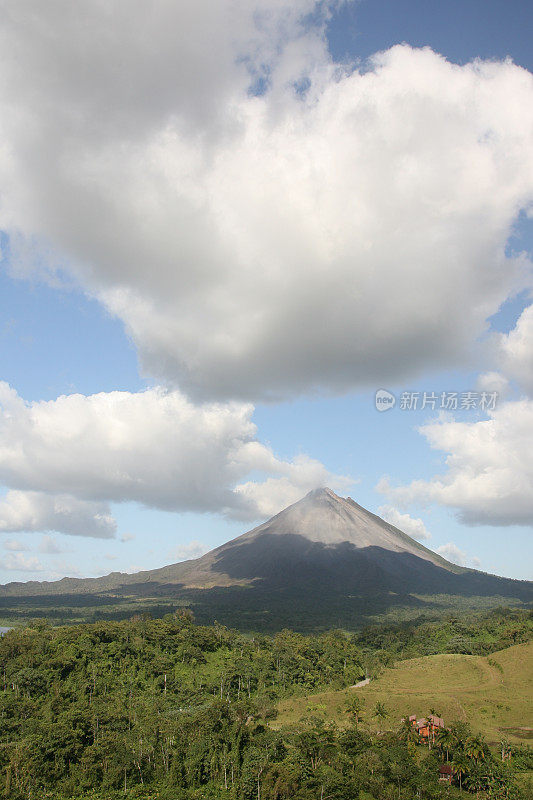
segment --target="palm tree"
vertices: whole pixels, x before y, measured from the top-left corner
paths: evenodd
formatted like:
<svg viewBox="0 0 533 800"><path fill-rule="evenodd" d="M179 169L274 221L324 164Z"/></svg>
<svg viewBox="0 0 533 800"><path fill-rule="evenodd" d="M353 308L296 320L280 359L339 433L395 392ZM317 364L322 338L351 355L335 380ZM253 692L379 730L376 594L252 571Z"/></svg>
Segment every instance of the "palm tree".
<svg viewBox="0 0 533 800"><path fill-rule="evenodd" d="M375 706L373 713L373 716L377 718L379 722L377 723L379 724L388 717L388 712L385 706L382 702L378 701ZM382 732L378 727L378 734Z"/></svg>
<svg viewBox="0 0 533 800"><path fill-rule="evenodd" d="M461 790L462 788L462 781L464 776L468 774L470 766L470 762L466 756L463 752L459 752L454 758L453 765L454 770L459 779L459 784Z"/></svg>
<svg viewBox="0 0 533 800"><path fill-rule="evenodd" d="M411 722L408 717L407 717L402 720L401 728L400 726L399 736L401 740L407 743L420 744L420 739L419 734L417 728Z"/></svg>
<svg viewBox="0 0 533 800"><path fill-rule="evenodd" d="M465 754L475 762L477 762L485 760L487 752L487 747L481 736L476 736L467 740L465 747Z"/></svg>
<svg viewBox="0 0 533 800"><path fill-rule="evenodd" d="M429 708L428 722L430 731L430 742L435 743L435 731L434 727L432 723L431 717L440 717L440 715L434 707Z"/></svg>
<svg viewBox="0 0 533 800"><path fill-rule="evenodd" d="M352 718L354 722L356 729L358 725L362 718L362 712L364 708L365 702L363 698L356 695L349 699L346 703L346 711Z"/></svg>
<svg viewBox="0 0 533 800"><path fill-rule="evenodd" d="M508 740L502 739L500 743L501 756L501 760L504 761L511 758L511 746Z"/></svg>
<svg viewBox="0 0 533 800"><path fill-rule="evenodd" d="M445 728L440 730L437 736L436 743L437 747L442 751L446 751L446 761L449 762L449 754L456 744L456 740L454 735L450 729Z"/></svg>

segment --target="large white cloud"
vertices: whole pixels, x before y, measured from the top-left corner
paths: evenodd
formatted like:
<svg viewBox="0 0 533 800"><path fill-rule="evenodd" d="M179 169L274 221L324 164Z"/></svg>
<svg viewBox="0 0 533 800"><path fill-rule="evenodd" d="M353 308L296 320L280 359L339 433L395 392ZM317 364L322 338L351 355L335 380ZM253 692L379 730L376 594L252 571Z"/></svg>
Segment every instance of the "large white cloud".
<svg viewBox="0 0 533 800"><path fill-rule="evenodd" d="M111 0L107 3L81 0L74 5L67 0L49 0L45 10L39 0L1 0L0 5L2 23L0 31L2 60L1 79L5 93L13 90L15 82L26 95L11 109L37 124L27 135L39 134L38 125L45 119L54 124L66 135L73 131L89 140L111 140L115 135L142 140L147 131L158 130L176 115L185 126L204 131L207 125L214 130L227 124L227 105L257 78L267 77L270 68L290 63L295 67L323 57L322 21L336 1L323 4L313 30L304 23L310 12L319 11L316 0L234 0L213 3L209 0L156 0L148 5L142 0Z"/></svg>
<svg viewBox="0 0 533 800"><path fill-rule="evenodd" d="M116 524L106 503L88 502L66 494L51 495L36 491L23 491L11 490L0 502L0 531L18 532L23 531L41 531L52 530L66 534L99 538L113 538L116 531Z"/></svg>
<svg viewBox="0 0 533 800"><path fill-rule="evenodd" d="M462 521L468 524L509 525L531 526L533 522L533 400L524 400L504 403L489 414L489 419L473 422L460 422L444 418L424 425L420 429L432 448L446 452L446 472L429 480L416 480L406 486L392 487L387 479L383 479L377 487L397 503L407 505L411 503L437 503L456 509Z"/></svg>
<svg viewBox="0 0 533 800"><path fill-rule="evenodd" d="M114 1L109 3L28 0L24 3L3 2L0 37L2 76L0 84L0 223L12 233L13 259L21 266L35 242L49 242L50 254L125 323L148 373L198 396L214 398L276 398L314 390L338 391L459 362L508 293L521 285L520 264L504 257L504 246L517 212L531 201L533 186L533 77L511 63L450 64L431 51L399 46L377 56L365 71L338 71L328 58L321 26L307 28L303 20L320 5L308 0L238 0L218 3ZM267 89L260 97L249 93L253 75L263 76Z"/></svg>
<svg viewBox="0 0 533 800"><path fill-rule="evenodd" d="M291 461L278 459L272 450L257 440L251 405L242 403L194 405L179 392L153 389L138 393L120 392L63 396L54 401L27 403L9 386L0 382L0 482L11 489L0 504L0 531L55 530L69 534L106 537L114 535L116 525L108 512L108 502L135 501L152 508L177 511L217 512L248 520L274 513L315 487L330 484L343 488L348 482L330 473L321 463L302 455Z"/></svg>

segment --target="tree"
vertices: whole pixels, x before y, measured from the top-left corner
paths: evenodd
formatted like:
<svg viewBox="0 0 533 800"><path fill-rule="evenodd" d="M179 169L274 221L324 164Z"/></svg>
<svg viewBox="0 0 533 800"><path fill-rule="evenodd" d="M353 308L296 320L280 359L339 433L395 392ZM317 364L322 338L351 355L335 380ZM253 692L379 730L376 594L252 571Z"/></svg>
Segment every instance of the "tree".
<svg viewBox="0 0 533 800"><path fill-rule="evenodd" d="M511 760L511 745L507 739L502 739L500 742L501 761Z"/></svg>
<svg viewBox="0 0 533 800"><path fill-rule="evenodd" d="M439 750L446 753L446 761L449 762L449 755L451 750L452 752L456 744L456 738L453 733L450 729L444 728L439 731L436 738L436 745Z"/></svg>
<svg viewBox="0 0 533 800"><path fill-rule="evenodd" d="M388 717L388 712L384 704L380 701L378 701L375 706L373 712L373 716L378 719L378 725L380 726L383 721ZM378 735L381 731L378 726Z"/></svg>
<svg viewBox="0 0 533 800"><path fill-rule="evenodd" d="M314 725L299 732L297 739L297 743L300 750L308 760L312 770L315 771L320 764L330 759L337 747L337 741L333 730L324 726L321 721L316 721Z"/></svg>
<svg viewBox="0 0 533 800"><path fill-rule="evenodd" d="M417 788L425 798L438 796L433 789L437 760L433 755L419 760L409 743L417 738L416 728L406 725L378 736L357 726L361 719L364 695L351 691L345 709L354 722L341 731L319 719L296 722L275 732L268 724L281 697L299 696L308 674L321 685L328 680L332 689L346 686L349 670L344 663L357 653L353 641L337 633L311 637L285 632L274 639L263 636L245 637L227 629L196 625L187 619L167 614L163 619L105 620L74 627L27 626L0 637L0 795L18 800L47 797L57 800L81 800L90 794L96 800L127 795L131 797L216 798L259 800L332 800L415 797ZM493 759L484 742L462 722L436 736L439 749L459 768L455 776L463 788L485 791L490 798L513 800L521 795L513 784L511 764ZM529 749L512 747L513 764L522 770L533 769L533 755ZM390 638L386 628L379 650L405 642L405 630ZM388 715L383 702L370 707L367 696L368 718L375 716L381 723ZM315 701L309 710L320 710Z"/></svg>
<svg viewBox="0 0 533 800"><path fill-rule="evenodd" d="M470 726L466 722L460 721L456 721L450 728L452 734L454 738L454 747L457 749L464 749L465 743L472 734Z"/></svg>
<svg viewBox="0 0 533 800"><path fill-rule="evenodd" d="M483 739L479 736L476 736L469 738L465 744L465 754L476 763L485 760L488 751L487 746Z"/></svg>
<svg viewBox="0 0 533 800"><path fill-rule="evenodd" d="M465 754L461 751L454 756L453 767L456 774L458 776L460 789L462 789L463 778L468 775L471 765L469 760Z"/></svg>
<svg viewBox="0 0 533 800"><path fill-rule="evenodd" d="M412 724L412 723L407 716L402 722L400 727L399 736L402 741L409 744L419 744L420 740L419 734L416 726Z"/></svg>
<svg viewBox="0 0 533 800"><path fill-rule="evenodd" d="M361 696L355 695L345 703L346 709L346 713L349 714L356 728L357 728L358 724L362 719L362 712L364 708L365 704L365 700Z"/></svg>

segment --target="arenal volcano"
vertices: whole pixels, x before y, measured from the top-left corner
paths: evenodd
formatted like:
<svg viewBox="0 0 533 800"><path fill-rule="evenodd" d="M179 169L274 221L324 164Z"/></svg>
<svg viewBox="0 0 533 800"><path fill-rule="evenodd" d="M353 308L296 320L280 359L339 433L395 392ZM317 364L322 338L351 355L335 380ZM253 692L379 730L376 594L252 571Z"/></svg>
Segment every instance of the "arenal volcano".
<svg viewBox="0 0 533 800"><path fill-rule="evenodd" d="M486 608L492 606L529 603L533 598L533 583L502 578L452 564L349 498L343 498L325 488L313 491L263 524L197 559L131 575L116 573L97 579L65 579L51 583L12 583L0 588L0 607L9 605L9 598L31 598L37 603L45 597L54 598L56 605L66 605L80 595L88 595L87 604L116 602L121 598L135 598L138 602L159 598L179 604L191 604L200 621L218 620L238 627L252 629L274 629L287 626L304 629L341 626L354 627L388 611L400 616L462 608Z"/></svg>

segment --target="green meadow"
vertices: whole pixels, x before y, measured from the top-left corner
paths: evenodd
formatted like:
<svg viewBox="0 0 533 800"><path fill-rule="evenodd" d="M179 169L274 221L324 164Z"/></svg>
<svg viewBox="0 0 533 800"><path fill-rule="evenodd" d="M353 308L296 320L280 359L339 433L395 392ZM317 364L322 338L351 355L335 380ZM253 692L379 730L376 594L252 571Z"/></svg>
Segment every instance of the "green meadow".
<svg viewBox="0 0 533 800"><path fill-rule="evenodd" d="M311 715L334 721L339 726L346 727L349 723L346 711L346 702L356 694L364 700L361 725L371 730L397 728L402 717L410 714L427 715L432 708L448 723L468 720L474 730L483 734L494 745L504 738L515 744L530 742L533 737L533 643L529 642L501 650L489 656L454 654L441 654L401 661L385 670L365 687L315 693L302 697L283 700L278 705L279 714L275 725L291 724ZM388 716L380 722L372 713L377 703L384 704Z"/></svg>

